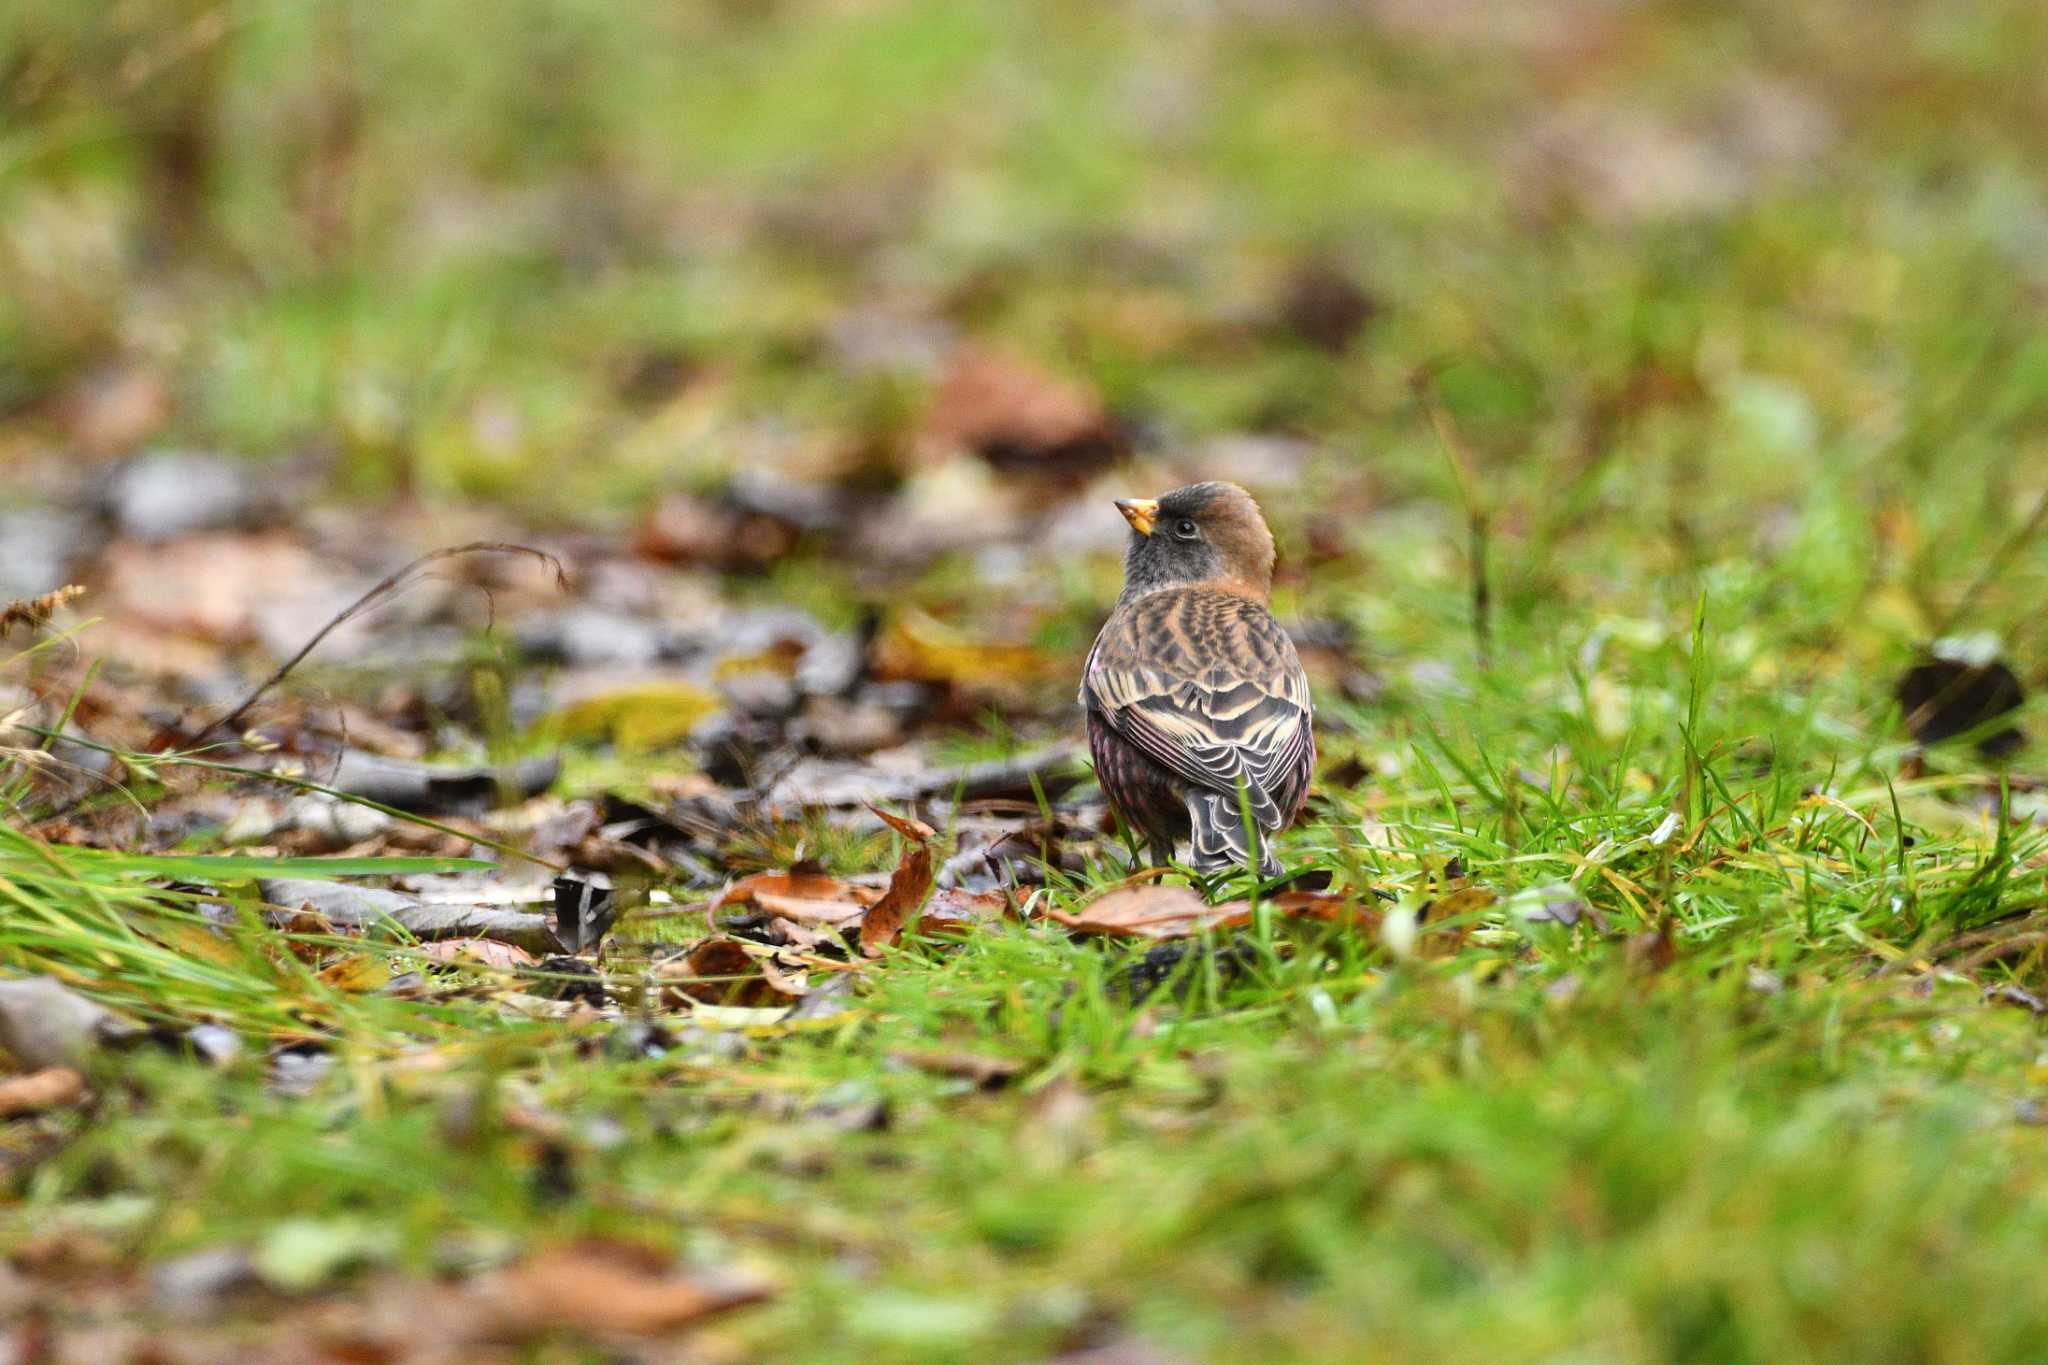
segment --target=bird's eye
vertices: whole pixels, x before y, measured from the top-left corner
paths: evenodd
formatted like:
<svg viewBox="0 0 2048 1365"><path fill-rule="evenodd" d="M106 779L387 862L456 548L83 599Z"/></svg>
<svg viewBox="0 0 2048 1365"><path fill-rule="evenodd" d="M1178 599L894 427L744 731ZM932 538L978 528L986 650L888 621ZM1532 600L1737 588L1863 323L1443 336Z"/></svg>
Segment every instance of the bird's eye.
<svg viewBox="0 0 2048 1365"><path fill-rule="evenodd" d="M1175 533L1178 538L1184 540L1193 540L1198 538L1199 532L1195 522L1188 519L1182 519L1175 525Z"/></svg>

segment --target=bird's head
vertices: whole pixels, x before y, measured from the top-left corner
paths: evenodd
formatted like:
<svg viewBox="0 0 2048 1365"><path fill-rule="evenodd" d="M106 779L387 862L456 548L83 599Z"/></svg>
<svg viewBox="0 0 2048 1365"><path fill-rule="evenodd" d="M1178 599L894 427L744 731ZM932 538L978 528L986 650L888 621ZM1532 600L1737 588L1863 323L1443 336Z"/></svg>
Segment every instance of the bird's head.
<svg viewBox="0 0 2048 1365"><path fill-rule="evenodd" d="M1228 482L1207 482L1180 487L1155 499L1118 499L1115 504L1133 529L1125 556L1126 596L1136 595L1167 587L1202 584L1239 590L1263 601L1269 593L1275 554L1274 542L1256 502L1242 487Z"/></svg>

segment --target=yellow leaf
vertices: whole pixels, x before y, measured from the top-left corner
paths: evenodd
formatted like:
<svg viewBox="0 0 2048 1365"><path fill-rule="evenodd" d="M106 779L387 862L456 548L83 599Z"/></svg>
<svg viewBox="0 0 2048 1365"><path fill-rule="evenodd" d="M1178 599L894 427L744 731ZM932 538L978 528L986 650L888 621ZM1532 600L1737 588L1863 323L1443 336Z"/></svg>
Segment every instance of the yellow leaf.
<svg viewBox="0 0 2048 1365"><path fill-rule="evenodd" d="M338 960L319 971L318 977L323 983L334 989L351 993L364 993L380 989L388 983L392 975L388 962L381 957L366 955L353 955Z"/></svg>
<svg viewBox="0 0 2048 1365"><path fill-rule="evenodd" d="M543 722L568 741L611 743L623 750L646 751L680 742L699 722L719 709L719 701L710 691L684 681L650 682L584 698L564 706Z"/></svg>
<svg viewBox="0 0 2048 1365"><path fill-rule="evenodd" d="M1037 680L1047 674L1050 660L1042 653L1029 645L995 643L976 639L924 613L906 609L894 619L877 643L875 653L878 671L886 676L975 687L1013 685Z"/></svg>

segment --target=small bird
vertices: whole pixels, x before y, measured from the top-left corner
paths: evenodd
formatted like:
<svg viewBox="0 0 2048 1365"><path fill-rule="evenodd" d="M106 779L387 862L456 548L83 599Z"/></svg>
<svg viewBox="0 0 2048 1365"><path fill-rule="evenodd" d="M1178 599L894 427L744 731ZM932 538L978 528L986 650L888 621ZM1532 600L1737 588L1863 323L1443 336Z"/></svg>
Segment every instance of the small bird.
<svg viewBox="0 0 2048 1365"><path fill-rule="evenodd" d="M1266 877L1279 873L1269 838L1295 821L1306 799L1315 755L1308 682L1294 645L1268 608L1275 543L1254 499L1235 483L1205 482L1176 489L1155 499L1116 500L1132 531L1125 557L1125 588L1089 653L1080 690L1097 777L1110 804L1146 841L1154 865L1170 863L1176 838L1190 838L1192 866L1205 873L1253 863L1253 841L1242 816L1247 808L1257 828L1258 870Z"/></svg>

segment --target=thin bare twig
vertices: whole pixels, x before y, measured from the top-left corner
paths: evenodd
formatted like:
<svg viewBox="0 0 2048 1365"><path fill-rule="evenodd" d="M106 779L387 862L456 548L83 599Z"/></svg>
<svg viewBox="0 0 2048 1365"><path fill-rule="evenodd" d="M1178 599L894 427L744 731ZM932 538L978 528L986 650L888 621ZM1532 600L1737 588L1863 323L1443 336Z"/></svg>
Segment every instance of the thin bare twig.
<svg viewBox="0 0 2048 1365"><path fill-rule="evenodd" d="M65 735L66 742L113 756L133 766L140 764L182 766L234 776L274 782L301 791L322 795L385 814L397 821L445 834L548 869L559 875L570 871L569 866L540 856L475 831L463 829L359 795L353 794L307 779L288 774L195 757L180 753L134 754L81 737ZM30 734L49 733L41 727L22 726Z"/></svg>
<svg viewBox="0 0 2048 1365"><path fill-rule="evenodd" d="M334 630L390 596L430 565L452 558L481 553L519 554L535 558L553 568L558 586L566 586L566 574L560 561L548 552L515 544L499 542L475 542L428 552L384 578L322 627L294 655L280 665L230 711L180 741L173 726L167 726L152 740L151 749L162 752L178 739L178 747L194 747L216 731L234 727L258 701L302 663Z"/></svg>

